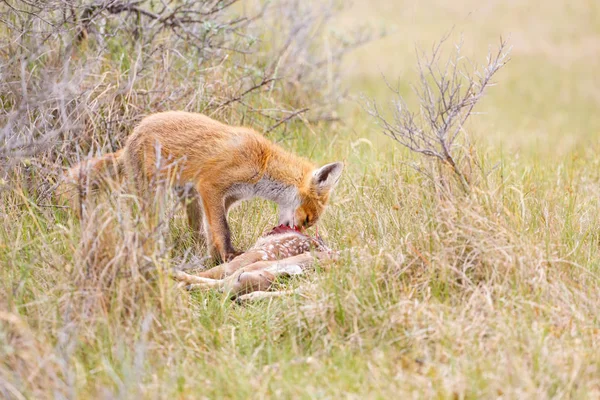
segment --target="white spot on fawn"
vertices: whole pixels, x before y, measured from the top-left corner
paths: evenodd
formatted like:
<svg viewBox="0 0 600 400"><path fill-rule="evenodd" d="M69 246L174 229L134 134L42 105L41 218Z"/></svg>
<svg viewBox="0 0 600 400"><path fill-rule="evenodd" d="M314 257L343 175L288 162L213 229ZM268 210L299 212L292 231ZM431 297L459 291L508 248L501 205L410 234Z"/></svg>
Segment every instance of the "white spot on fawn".
<svg viewBox="0 0 600 400"><path fill-rule="evenodd" d="M266 269L266 271L270 272L277 275L278 274L294 275L298 275L303 274L303 270L298 264L287 265L276 264Z"/></svg>

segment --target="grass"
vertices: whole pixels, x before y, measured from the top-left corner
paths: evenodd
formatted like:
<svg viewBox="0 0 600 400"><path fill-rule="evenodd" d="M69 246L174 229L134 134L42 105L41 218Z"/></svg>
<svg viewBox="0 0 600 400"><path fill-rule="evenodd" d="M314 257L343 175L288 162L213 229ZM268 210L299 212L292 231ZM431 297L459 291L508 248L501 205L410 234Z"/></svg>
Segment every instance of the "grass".
<svg viewBox="0 0 600 400"><path fill-rule="evenodd" d="M600 10L595 2L479 2L464 0L447 5L441 1L398 5L381 0L358 3L338 21L343 25L359 18L374 25L397 26L398 31L357 51L347 59L345 81L354 96L362 91L384 102L390 98L379 73L402 80L404 92L415 77L413 43L427 46L454 26L454 33L463 32L468 55L478 60L499 35L511 34L512 60L499 74L499 85L491 90L468 129L480 158L487 167L497 166L471 195L442 197L423 177L402 162L416 159L380 133L355 102L340 107L342 122L311 127L293 122L282 144L318 163L342 159L348 167L319 230L333 247L342 250L342 258L332 269L283 283L287 286L306 286L304 295L239 306L217 293L187 293L176 289L167 272L184 254L189 240L182 213L177 214L169 230L175 249L164 255L141 248L135 242L143 229L114 206L99 205L96 218L81 224L62 210L37 206L29 196L25 180L3 197L0 210L0 395L10 398L421 398L600 398L600 270L600 144L599 88ZM276 223L275 207L260 200L243 205L230 216L236 247L249 247L263 229ZM159 267L149 278L134 267L142 260Z"/></svg>

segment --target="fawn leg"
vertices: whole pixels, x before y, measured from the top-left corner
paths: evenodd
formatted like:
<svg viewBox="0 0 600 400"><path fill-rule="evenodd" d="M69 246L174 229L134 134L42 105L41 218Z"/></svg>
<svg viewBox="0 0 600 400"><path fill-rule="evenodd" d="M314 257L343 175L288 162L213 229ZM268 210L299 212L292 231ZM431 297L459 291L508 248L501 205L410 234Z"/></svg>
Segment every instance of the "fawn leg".
<svg viewBox="0 0 600 400"><path fill-rule="evenodd" d="M189 290L200 289L213 289L222 290L230 293L235 296L239 293L246 293L258 290L267 290L275 279L274 275L266 271L258 270L247 272L241 270L236 273L223 279L215 279L192 275L186 273L182 271L178 271L173 274L173 278L184 284Z"/></svg>
<svg viewBox="0 0 600 400"><path fill-rule="evenodd" d="M248 252L240 255L236 257L232 260L226 263L217 266L207 271L202 272L197 275L207 278L220 279L233 274L240 269L246 267L259 261L263 259L264 253L254 252Z"/></svg>
<svg viewBox="0 0 600 400"><path fill-rule="evenodd" d="M314 264L315 259L331 259L332 255L326 252L318 252L313 255L310 253L303 253L298 255L275 261L259 261L251 264L239 270L234 274L224 279L224 289L236 296L257 291L264 291L268 290L273 282L277 277L299 275L303 273Z"/></svg>
<svg viewBox="0 0 600 400"><path fill-rule="evenodd" d="M175 280L183 283L192 284L197 284L201 285L206 283L208 287L213 287L210 285L214 285L214 282L220 282L223 280L219 279L205 278L197 275L193 275L182 271L175 271L172 276Z"/></svg>
<svg viewBox="0 0 600 400"><path fill-rule="evenodd" d="M262 259L262 253L244 253L231 261L214 267L206 271L193 275L188 274L181 271L178 271L173 274L174 279L190 283L194 283L193 278L199 278L222 279L233 274L240 269L256 262Z"/></svg>
<svg viewBox="0 0 600 400"><path fill-rule="evenodd" d="M320 252L312 254L306 253L280 260L272 261L261 261L253 262L243 267L239 263L237 271L232 274L222 279L212 279L212 277L223 277L226 269L231 267L232 262L216 267L199 275L191 275L179 270L172 276L177 280L190 284L190 289L202 288L205 289L220 289L230 292L233 296L250 293L256 291L264 291L268 290L275 279L280 276L287 276L303 274L305 270L311 267L316 259L325 260L329 260L335 257L331 254L326 252ZM242 256L235 259L242 259Z"/></svg>
<svg viewBox="0 0 600 400"><path fill-rule="evenodd" d="M298 292L297 290L284 290L282 291L257 291L245 294L237 297L235 301L241 302L252 301L256 301L269 298L273 298L282 297L288 295L294 294Z"/></svg>

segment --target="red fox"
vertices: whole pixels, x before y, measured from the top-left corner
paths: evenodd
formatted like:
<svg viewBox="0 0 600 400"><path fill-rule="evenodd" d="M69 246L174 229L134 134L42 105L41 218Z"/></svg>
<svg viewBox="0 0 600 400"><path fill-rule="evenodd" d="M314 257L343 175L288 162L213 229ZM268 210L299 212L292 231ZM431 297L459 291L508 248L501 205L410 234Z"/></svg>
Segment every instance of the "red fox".
<svg viewBox="0 0 600 400"><path fill-rule="evenodd" d="M340 178L344 163L336 162L317 168L311 163L286 151L252 129L224 124L198 113L178 112L173 111L154 114L143 119L130 136L121 150L76 165L67 172L67 180L71 185L84 177L89 183L103 172L115 176L125 175L133 185L143 192L161 170L160 166L164 161L177 164L177 176L169 182L175 188L192 187L187 207L188 219L192 228L200 232L204 225L204 233L211 249L226 262L238 254L232 246L230 232L226 216L232 205L242 200L260 197L276 202L279 206L279 224L306 228L315 224L323 212L333 189Z"/></svg>

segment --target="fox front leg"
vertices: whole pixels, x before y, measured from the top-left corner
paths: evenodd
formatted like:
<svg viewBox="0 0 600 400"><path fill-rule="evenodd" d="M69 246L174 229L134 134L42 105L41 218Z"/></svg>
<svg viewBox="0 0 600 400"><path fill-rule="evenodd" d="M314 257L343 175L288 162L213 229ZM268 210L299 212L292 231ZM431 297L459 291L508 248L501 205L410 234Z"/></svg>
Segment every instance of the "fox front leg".
<svg viewBox="0 0 600 400"><path fill-rule="evenodd" d="M210 244L211 250L215 255L220 257L221 261L226 262L231 260L241 253L235 251L231 242L231 232L227 220L225 207L222 200L223 197L217 189L210 187L206 188L198 186L198 191L202 199L205 221L204 225L206 233L207 240Z"/></svg>

